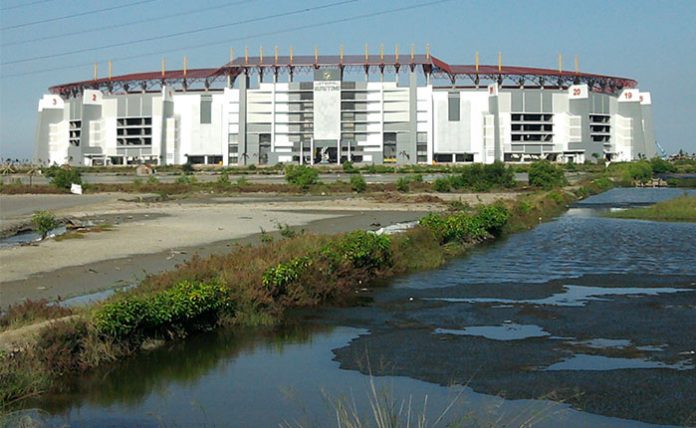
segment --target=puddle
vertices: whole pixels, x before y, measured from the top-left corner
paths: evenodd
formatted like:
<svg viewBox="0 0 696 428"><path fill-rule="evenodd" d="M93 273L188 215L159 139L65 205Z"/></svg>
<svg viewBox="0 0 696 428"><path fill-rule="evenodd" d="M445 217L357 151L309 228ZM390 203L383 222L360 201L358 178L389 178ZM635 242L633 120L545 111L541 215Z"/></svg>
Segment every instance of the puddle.
<svg viewBox="0 0 696 428"><path fill-rule="evenodd" d="M601 297L608 296L657 295L662 294L695 291L691 289L682 289L665 287L663 288L640 288L636 287L616 288L594 287L582 286L564 285L565 292L556 294L542 299L536 299L518 300L499 298L425 298L422 300L437 301L443 301L451 303L488 303L511 304L527 304L578 307L583 306L590 301L605 301L610 300Z"/></svg>
<svg viewBox="0 0 696 428"><path fill-rule="evenodd" d="M580 354L576 354L570 358L551 365L543 369L543 371L583 370L590 371L601 371L627 369L654 369L658 368L678 370L690 370L695 367L688 361L683 361L673 364L669 364L658 361L643 359L619 358L594 355Z"/></svg>
<svg viewBox="0 0 696 428"><path fill-rule="evenodd" d="M434 330L435 334L463 335L470 336L480 336L488 339L505 341L512 340L521 340L529 338L542 337L550 336L550 334L537 325L524 325L512 323L509 323L498 326L477 326L467 327L463 329L448 329L438 328Z"/></svg>
<svg viewBox="0 0 696 428"><path fill-rule="evenodd" d="M105 300L120 291L125 291L135 286L135 283L127 286L118 288L114 288L88 294L78 296L66 299L56 303L60 306L65 307L72 307L90 304Z"/></svg>
<svg viewBox="0 0 696 428"><path fill-rule="evenodd" d="M33 242L36 242L40 240L40 236L38 233L31 231L27 232L23 232L1 239L0 240L0 248L3 248L17 246ZM65 226L60 226L60 227L53 229L48 233L47 237L50 238L64 234L67 230Z"/></svg>

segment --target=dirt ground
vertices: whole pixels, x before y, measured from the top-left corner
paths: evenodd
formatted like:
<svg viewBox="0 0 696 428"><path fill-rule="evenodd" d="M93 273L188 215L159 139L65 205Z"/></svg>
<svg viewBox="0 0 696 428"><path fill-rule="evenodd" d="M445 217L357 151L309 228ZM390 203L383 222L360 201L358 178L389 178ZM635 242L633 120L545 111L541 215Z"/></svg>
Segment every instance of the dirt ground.
<svg viewBox="0 0 696 428"><path fill-rule="evenodd" d="M414 202L416 194L394 201L366 197L328 196L248 195L241 197L223 197L207 196L152 203L136 202L134 195L109 194L86 199L69 195L57 198L53 195L16 195L1 197L2 227L27 222L32 212L39 209L50 209L59 217L90 218L113 225L113 230L99 233L86 233L83 238L59 241L48 240L38 244L0 248L0 309L30 298L56 300L136 283L146 275L170 269L187 260L194 254L205 255L228 251L236 244L256 243L262 230L278 234L278 224L319 233L334 233L360 229L374 229L395 223L416 220L429 211L445 209L445 204L436 202ZM445 196L474 204L514 196L510 194L463 194Z"/></svg>

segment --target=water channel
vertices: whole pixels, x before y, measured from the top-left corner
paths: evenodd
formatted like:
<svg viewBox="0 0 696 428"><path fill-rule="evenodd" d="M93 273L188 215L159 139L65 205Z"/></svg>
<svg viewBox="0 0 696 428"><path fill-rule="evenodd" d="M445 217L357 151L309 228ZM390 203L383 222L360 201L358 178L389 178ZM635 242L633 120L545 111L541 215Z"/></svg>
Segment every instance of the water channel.
<svg viewBox="0 0 696 428"><path fill-rule="evenodd" d="M283 422L295 426L334 426L337 401L369 417L371 385L414 413L425 413L432 422L453 402L445 420L463 420L473 425L516 426L532 422L534 426L590 426L629 427L696 424L696 223L665 223L604 218L601 213L614 207L648 204L683 193L674 189L617 189L583 201L556 220L477 249L437 270L401 277L375 292L369 306L298 313L282 330L271 332L221 331L198 335L70 380L65 392L48 395L27 403L50 426L277 426Z"/></svg>

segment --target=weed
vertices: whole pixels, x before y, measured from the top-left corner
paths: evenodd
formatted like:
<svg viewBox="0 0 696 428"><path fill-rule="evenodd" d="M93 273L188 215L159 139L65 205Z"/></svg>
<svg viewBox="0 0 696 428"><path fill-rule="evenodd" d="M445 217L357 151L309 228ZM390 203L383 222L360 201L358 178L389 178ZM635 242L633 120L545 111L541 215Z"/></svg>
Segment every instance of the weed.
<svg viewBox="0 0 696 428"><path fill-rule="evenodd" d="M260 228L260 239L261 243L266 244L272 243L273 241L273 237L261 227Z"/></svg>
<svg viewBox="0 0 696 428"><path fill-rule="evenodd" d="M440 193L446 193L450 191L451 184L450 183L450 179L444 177L440 177L436 179L435 179L433 183L433 190Z"/></svg>
<svg viewBox="0 0 696 428"><path fill-rule="evenodd" d="M400 177L396 182L396 189L400 192L406 193L410 191L410 181L408 178L404 177Z"/></svg>
<svg viewBox="0 0 696 428"><path fill-rule="evenodd" d="M346 161L342 163L342 168L345 173L352 174L358 172L353 165L354 164L350 161Z"/></svg>
<svg viewBox="0 0 696 428"><path fill-rule="evenodd" d="M367 189L367 184L365 180L362 175L358 173L359 174L353 175L350 178L350 185L352 190L358 193L362 193L363 192Z"/></svg>
<svg viewBox="0 0 696 428"><path fill-rule="evenodd" d="M196 184L197 180L195 176L191 175L181 175L180 177L179 175L175 181L176 184L191 185Z"/></svg>
<svg viewBox="0 0 696 428"><path fill-rule="evenodd" d="M298 233L287 224L276 223L278 224L276 226L281 236L285 238L294 238L297 234Z"/></svg>

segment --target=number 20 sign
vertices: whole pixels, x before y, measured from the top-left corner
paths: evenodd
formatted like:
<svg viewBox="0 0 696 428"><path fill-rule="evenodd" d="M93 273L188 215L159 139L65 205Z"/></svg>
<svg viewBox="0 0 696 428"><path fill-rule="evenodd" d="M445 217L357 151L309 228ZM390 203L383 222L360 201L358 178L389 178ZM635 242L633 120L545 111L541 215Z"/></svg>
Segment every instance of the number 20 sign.
<svg viewBox="0 0 696 428"><path fill-rule="evenodd" d="M569 99L584 99L588 98L588 85L573 85L568 88L568 95Z"/></svg>

